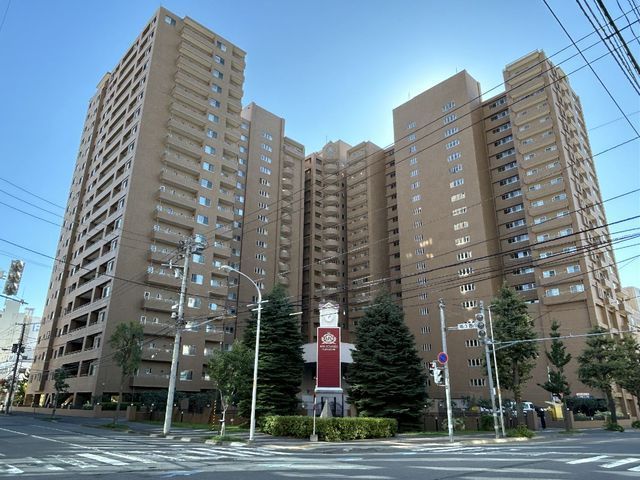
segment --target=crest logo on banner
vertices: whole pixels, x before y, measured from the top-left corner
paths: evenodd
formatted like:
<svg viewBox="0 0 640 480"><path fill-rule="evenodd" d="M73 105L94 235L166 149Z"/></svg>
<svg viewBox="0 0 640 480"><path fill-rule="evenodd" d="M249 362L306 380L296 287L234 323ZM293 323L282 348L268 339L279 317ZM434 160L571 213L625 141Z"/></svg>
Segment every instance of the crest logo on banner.
<svg viewBox="0 0 640 480"><path fill-rule="evenodd" d="M329 302L320 305L320 326L317 330L317 360L316 383L316 392L323 393L341 393L341 354L340 350L341 334L341 330L338 325L339 313L339 305Z"/></svg>

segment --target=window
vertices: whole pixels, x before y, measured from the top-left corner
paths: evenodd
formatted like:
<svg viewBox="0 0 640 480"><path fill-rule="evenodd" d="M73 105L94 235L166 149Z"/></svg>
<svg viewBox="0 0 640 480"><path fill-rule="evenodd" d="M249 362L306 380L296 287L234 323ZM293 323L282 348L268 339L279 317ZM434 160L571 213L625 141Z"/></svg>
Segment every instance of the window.
<svg viewBox="0 0 640 480"><path fill-rule="evenodd" d="M214 55L214 61L219 64L224 65L225 61L223 58L218 55Z"/></svg>
<svg viewBox="0 0 640 480"><path fill-rule="evenodd" d="M450 162L458 159L461 158L461 153L457 152L455 152L447 157L447 161Z"/></svg>
<svg viewBox="0 0 640 480"><path fill-rule="evenodd" d="M407 124L407 129L411 129L416 128L416 122L414 121L412 121Z"/></svg>
<svg viewBox="0 0 640 480"><path fill-rule="evenodd" d="M523 204L521 203L510 207L506 208L502 211L506 214L509 214L519 212L524 210Z"/></svg>
<svg viewBox="0 0 640 480"><path fill-rule="evenodd" d="M462 164L457 164L455 165L449 169L449 173L454 174L462 171L463 169L463 168Z"/></svg>
<svg viewBox="0 0 640 480"><path fill-rule="evenodd" d="M257 240L256 243L257 246L262 248L266 248L267 246L267 242L261 240Z"/></svg>
<svg viewBox="0 0 640 480"><path fill-rule="evenodd" d="M204 264L205 263L205 259L204 255L200 254L193 254L192 259L194 263Z"/></svg>
<svg viewBox="0 0 640 480"><path fill-rule="evenodd" d="M535 157L535 153L529 153L524 156L524 160L527 161L533 159Z"/></svg>
<svg viewBox="0 0 640 480"><path fill-rule="evenodd" d="M477 347L480 345L478 339L467 339L469 340L465 340L465 347Z"/></svg>
<svg viewBox="0 0 640 480"><path fill-rule="evenodd" d="M504 200L508 199L521 196L522 194L521 190L517 189L519 190L515 190L508 192L507 192L500 197Z"/></svg>
<svg viewBox="0 0 640 480"><path fill-rule="evenodd" d="M219 123L220 121L220 117L214 114L209 113L207 118L208 118L209 121L215 123Z"/></svg>
<svg viewBox="0 0 640 480"><path fill-rule="evenodd" d="M502 172L517 168L517 163L516 161L512 161L512 162L506 164L499 167L497 168L498 172Z"/></svg>
<svg viewBox="0 0 640 480"><path fill-rule="evenodd" d="M543 234L538 234L536 238L537 240L537 242L543 242L548 241L550 237L549 234L545 233Z"/></svg>
<svg viewBox="0 0 640 480"><path fill-rule="evenodd" d="M419 194L412 196L411 201L413 202L420 201L421 199L421 195Z"/></svg>
<svg viewBox="0 0 640 480"><path fill-rule="evenodd" d="M566 193L562 193L552 197L552 202L566 200L567 196Z"/></svg>
<svg viewBox="0 0 640 480"><path fill-rule="evenodd" d="M417 169L415 169L410 172L410 177L414 177L418 175L419 174L419 170Z"/></svg>
<svg viewBox="0 0 640 480"><path fill-rule="evenodd" d="M531 207L535 207L534 208L543 206L544 204L544 200L538 200L531 202Z"/></svg>
<svg viewBox="0 0 640 480"><path fill-rule="evenodd" d="M456 114L450 114L446 116L445 116L443 120L443 123L446 124L450 123L456 120L457 118Z"/></svg>
<svg viewBox="0 0 640 480"><path fill-rule="evenodd" d="M526 223L527 222L523 219L519 219L514 221L506 223L505 226L508 229L516 228L520 226L524 226Z"/></svg>
<svg viewBox="0 0 640 480"><path fill-rule="evenodd" d="M490 120L493 121L506 117L508 115L508 111L506 110L502 110L504 111L499 112L491 117Z"/></svg>
<svg viewBox="0 0 640 480"><path fill-rule="evenodd" d="M549 297L558 296L560 295L560 290L557 288L551 288L545 290L545 296Z"/></svg>
<svg viewBox="0 0 640 480"><path fill-rule="evenodd" d="M445 148L448 150L460 144L460 140L456 139L445 144Z"/></svg>
<svg viewBox="0 0 640 480"><path fill-rule="evenodd" d="M466 221L455 224L454 225L454 231L460 230L466 228L468 228L469 225L467 221Z"/></svg>
<svg viewBox="0 0 640 480"><path fill-rule="evenodd" d="M501 186L509 185L510 184L515 183L520 180L518 175L513 175L515 176L508 177L500 181L499 184Z"/></svg>
<svg viewBox="0 0 640 480"><path fill-rule="evenodd" d="M201 179L200 181L200 185L205 188L210 189L214 188L213 187L213 183L210 181L206 179Z"/></svg>
<svg viewBox="0 0 640 480"><path fill-rule="evenodd" d="M262 261L266 261L266 255L262 253L259 253L255 255L255 257L256 259Z"/></svg>
<svg viewBox="0 0 640 480"><path fill-rule="evenodd" d="M182 355L190 356L194 356L196 353L196 346L194 345L183 345L182 348Z"/></svg>
<svg viewBox="0 0 640 480"><path fill-rule="evenodd" d="M543 150L546 152L556 151L557 150L557 146L555 145L551 145L547 147Z"/></svg>
<svg viewBox="0 0 640 480"><path fill-rule="evenodd" d="M536 191L541 189L542 187L542 185L540 184L534 184L529 186L529 191Z"/></svg>
<svg viewBox="0 0 640 480"><path fill-rule="evenodd" d="M531 251L529 250L523 250L519 251L513 252L509 256L513 259L526 258L531 256Z"/></svg>
<svg viewBox="0 0 640 480"><path fill-rule="evenodd" d="M267 156L268 155L261 154L260 157L261 160L269 164L273 163L271 157Z"/></svg>
<svg viewBox="0 0 640 480"><path fill-rule="evenodd" d="M571 265L566 267L567 274L568 273L579 273L581 270L581 268L579 264L574 264L576 265Z"/></svg>
<svg viewBox="0 0 640 480"><path fill-rule="evenodd" d="M221 104L220 101L219 101L215 99L210 99L209 102L210 106L214 107L215 108L220 108Z"/></svg>
<svg viewBox="0 0 640 480"><path fill-rule="evenodd" d="M192 381L193 379L193 371L191 370L182 370L180 373L180 381Z"/></svg>
<svg viewBox="0 0 640 480"><path fill-rule="evenodd" d="M210 207L211 205L211 200L208 198L203 196L199 196L199 204L203 206Z"/></svg>
<svg viewBox="0 0 640 480"><path fill-rule="evenodd" d="M454 108L455 107L455 103L454 101L450 101L443 105L442 110L444 112L446 112Z"/></svg>
<svg viewBox="0 0 640 480"><path fill-rule="evenodd" d="M460 261L466 260L472 258L472 253L471 251L467 251L465 252L461 252L457 254L457 260Z"/></svg>
<svg viewBox="0 0 640 480"><path fill-rule="evenodd" d="M412 153L416 153L417 149L418 148L414 145L413 145L409 147L409 152Z"/></svg>
<svg viewBox="0 0 640 480"><path fill-rule="evenodd" d="M192 297L188 297L187 304L188 307L191 308L200 308L201 306L202 300L199 298Z"/></svg>
<svg viewBox="0 0 640 480"><path fill-rule="evenodd" d="M498 160L502 158L503 158L514 155L515 153L515 149L513 148L511 148L507 150L500 153L496 154L495 158Z"/></svg>
<svg viewBox="0 0 640 480"><path fill-rule="evenodd" d="M209 220L208 217L200 214L198 214L196 218L197 223L204 225L208 225L209 224Z"/></svg>
<svg viewBox="0 0 640 480"><path fill-rule="evenodd" d="M203 275L199 274L191 274L191 281L199 285L202 285L203 283L204 278Z"/></svg>
<svg viewBox="0 0 640 480"><path fill-rule="evenodd" d="M511 244L512 243L518 243L523 241L527 241L529 239L528 234L521 234L523 235L519 235L511 237L507 239L507 243Z"/></svg>
<svg viewBox="0 0 640 480"><path fill-rule="evenodd" d="M475 284L473 283L467 283L469 284L464 284L459 287L460 292L463 293L465 293L476 290L475 289Z"/></svg>
<svg viewBox="0 0 640 480"><path fill-rule="evenodd" d="M208 305L209 310L212 311L216 311L218 308L218 304L214 302L210 302Z"/></svg>
<svg viewBox="0 0 640 480"><path fill-rule="evenodd" d="M207 145L205 145L204 148L205 153L209 154L210 155L214 155L216 151L214 147Z"/></svg>
<svg viewBox="0 0 640 480"><path fill-rule="evenodd" d="M217 93L222 93L222 87L214 83L211 87L212 92Z"/></svg>
<svg viewBox="0 0 640 480"><path fill-rule="evenodd" d="M212 74L215 78L222 79L223 79L224 75L223 73L216 69L214 69L212 73Z"/></svg>
<svg viewBox="0 0 640 480"><path fill-rule="evenodd" d="M547 270L543 271L543 278L550 278L556 276L556 271L552 269L551 270Z"/></svg>
<svg viewBox="0 0 640 480"><path fill-rule="evenodd" d="M416 165L417 163L417 157L412 157L411 159L410 157L409 164L412 165Z"/></svg>
<svg viewBox="0 0 640 480"><path fill-rule="evenodd" d="M460 246L466 244L470 242L470 237L468 234L467 236L461 237L455 239L454 242L456 246Z"/></svg>
<svg viewBox="0 0 640 480"><path fill-rule="evenodd" d="M452 212L452 216L457 216L463 214L467 212L467 206L459 208L453 210Z"/></svg>
<svg viewBox="0 0 640 480"><path fill-rule="evenodd" d="M270 168L264 166L260 166L260 172L267 175L271 175L272 172Z"/></svg>
<svg viewBox="0 0 640 480"><path fill-rule="evenodd" d="M526 175L528 176L532 176L537 174L538 173L538 169L536 168L531 169L527 170Z"/></svg>
<svg viewBox="0 0 640 480"><path fill-rule="evenodd" d="M227 45L220 41L216 41L216 45L222 52L226 52L227 50Z"/></svg>
<svg viewBox="0 0 640 480"><path fill-rule="evenodd" d="M165 22L166 23L172 26L175 25L176 25L176 20L169 16L165 16L164 20Z"/></svg>
<svg viewBox="0 0 640 480"><path fill-rule="evenodd" d="M570 235L574 234L573 233L573 229L569 227L569 228L564 229L559 231L557 235L557 237L562 237Z"/></svg>
<svg viewBox="0 0 640 480"><path fill-rule="evenodd" d="M450 188L454 188L458 186L460 186L464 184L464 178L461 178L457 179L453 180L455 181L450 182Z"/></svg>
<svg viewBox="0 0 640 480"><path fill-rule="evenodd" d="M202 164L202 168L207 171L213 172L215 169L214 165L211 164L207 162L203 162Z"/></svg>
<svg viewBox="0 0 640 480"><path fill-rule="evenodd" d="M476 308L478 304L478 301L476 300L466 300L462 302L461 301L461 306L466 309L469 309Z"/></svg>
<svg viewBox="0 0 640 480"><path fill-rule="evenodd" d="M446 130L444 135L445 137L445 138L455 134L459 132L459 128L458 127L454 127Z"/></svg>
<svg viewBox="0 0 640 480"><path fill-rule="evenodd" d="M261 148L265 150L265 151L272 152L273 150L273 148L267 144L263 143L261 144Z"/></svg>
<svg viewBox="0 0 640 480"><path fill-rule="evenodd" d="M459 269L458 272L458 276L461 277L465 277L471 275L473 272L474 271L472 267L465 267L467 268Z"/></svg>
<svg viewBox="0 0 640 480"><path fill-rule="evenodd" d="M542 216L534 218L534 224L539 224L543 223L547 221L547 217L545 216Z"/></svg>
<svg viewBox="0 0 640 480"><path fill-rule="evenodd" d="M410 186L411 190L416 189L420 187L420 182L419 181L412 183Z"/></svg>
<svg viewBox="0 0 640 480"><path fill-rule="evenodd" d="M218 135L217 132L211 129L207 129L207 133L206 131L207 137L212 138L217 138Z"/></svg>
<svg viewBox="0 0 640 480"><path fill-rule="evenodd" d="M584 286L583 284L576 284L570 286L570 292L573 293L580 293L585 291Z"/></svg>
<svg viewBox="0 0 640 480"><path fill-rule="evenodd" d="M461 200L465 198L465 192L461 192L463 193L454 194L456 195L451 196L451 202L455 202Z"/></svg>
<svg viewBox="0 0 640 480"><path fill-rule="evenodd" d="M512 141L513 137L512 135L508 135L494 142L494 146L499 146L508 143Z"/></svg>

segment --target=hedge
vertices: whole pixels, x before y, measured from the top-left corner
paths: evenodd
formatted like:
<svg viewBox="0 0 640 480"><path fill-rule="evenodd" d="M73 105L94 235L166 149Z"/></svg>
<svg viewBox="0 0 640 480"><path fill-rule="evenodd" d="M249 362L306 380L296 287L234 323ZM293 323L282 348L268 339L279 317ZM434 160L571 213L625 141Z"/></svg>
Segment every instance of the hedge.
<svg viewBox="0 0 640 480"><path fill-rule="evenodd" d="M336 418L316 418L316 430L319 440L328 441L335 441L390 437L395 436L397 429L397 420L388 418L348 417ZM276 436L285 436L299 438L309 438L313 431L313 418L308 416L265 416L261 422L261 432Z"/></svg>

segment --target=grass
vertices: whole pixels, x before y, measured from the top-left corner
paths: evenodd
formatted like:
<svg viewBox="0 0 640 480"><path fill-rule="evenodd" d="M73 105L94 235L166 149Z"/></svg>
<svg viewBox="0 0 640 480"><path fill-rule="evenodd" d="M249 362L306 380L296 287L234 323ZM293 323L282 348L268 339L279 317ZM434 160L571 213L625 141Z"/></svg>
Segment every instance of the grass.
<svg viewBox="0 0 640 480"><path fill-rule="evenodd" d="M112 422L106 424L98 425L98 428L103 428L113 430L125 431L129 431L130 427L127 425L118 423L114 424Z"/></svg>
<svg viewBox="0 0 640 480"><path fill-rule="evenodd" d="M218 426L217 425L213 426L206 423L178 422L173 421L171 427L174 428L197 429L213 430L217 430ZM234 425L226 425L226 432L245 432L249 429L244 427ZM157 425L163 425L164 421L154 420L141 420L134 423L141 423Z"/></svg>
<svg viewBox="0 0 640 480"><path fill-rule="evenodd" d="M571 430L565 430L558 432L559 434L566 435L573 435L578 434L581 432L578 430L573 429Z"/></svg>
<svg viewBox="0 0 640 480"><path fill-rule="evenodd" d="M212 436L207 438L208 440L212 440L220 443L223 442L246 442L246 439L239 437L231 435L226 435L222 436L216 435L218 436Z"/></svg>
<svg viewBox="0 0 640 480"><path fill-rule="evenodd" d="M419 437L444 436L448 436L448 431L442 431L434 432L432 431L420 432L399 432L400 435L409 435ZM492 431L465 430L464 430L460 431L454 431L454 436L467 435L476 435L489 434L494 432Z"/></svg>

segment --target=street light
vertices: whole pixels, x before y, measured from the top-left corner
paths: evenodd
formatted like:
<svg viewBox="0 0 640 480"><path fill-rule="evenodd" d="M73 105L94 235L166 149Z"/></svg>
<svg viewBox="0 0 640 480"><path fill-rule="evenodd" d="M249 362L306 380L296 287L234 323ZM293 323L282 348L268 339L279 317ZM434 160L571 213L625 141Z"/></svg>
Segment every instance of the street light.
<svg viewBox="0 0 640 480"><path fill-rule="evenodd" d="M255 433L255 419L256 409L257 387L258 363L259 350L260 330L261 312L262 298L261 291L257 284L248 276L240 271L227 265L220 266L220 269L230 272L235 272L244 277L253 284L258 294L257 311L256 336L255 344L254 363L253 380L252 393L251 408L250 425L249 442L253 442Z"/></svg>

